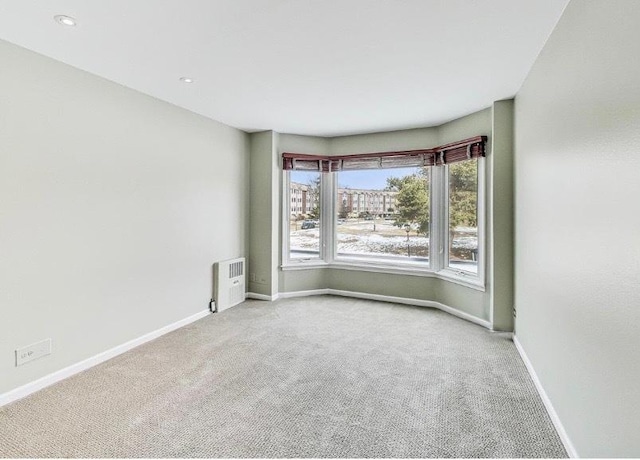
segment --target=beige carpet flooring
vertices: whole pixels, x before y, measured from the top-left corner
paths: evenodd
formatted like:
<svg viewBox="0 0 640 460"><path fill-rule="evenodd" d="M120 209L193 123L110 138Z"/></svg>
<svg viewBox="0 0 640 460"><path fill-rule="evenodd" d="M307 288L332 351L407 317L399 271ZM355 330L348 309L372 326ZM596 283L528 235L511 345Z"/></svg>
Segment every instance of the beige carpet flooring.
<svg viewBox="0 0 640 460"><path fill-rule="evenodd" d="M249 301L232 309L209 316L17 402L0 409L0 456L10 457L565 457L565 452L531 380L508 334L495 333L437 310L346 298L322 296L273 302Z"/></svg>

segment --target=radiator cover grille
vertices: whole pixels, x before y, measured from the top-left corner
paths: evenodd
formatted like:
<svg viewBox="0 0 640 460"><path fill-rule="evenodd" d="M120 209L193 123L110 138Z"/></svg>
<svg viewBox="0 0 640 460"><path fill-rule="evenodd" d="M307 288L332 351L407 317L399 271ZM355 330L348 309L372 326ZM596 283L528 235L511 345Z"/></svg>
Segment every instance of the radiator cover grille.
<svg viewBox="0 0 640 460"><path fill-rule="evenodd" d="M220 312L244 301L246 296L245 291L245 258L238 258L222 261L216 263L214 273L215 299L216 311Z"/></svg>

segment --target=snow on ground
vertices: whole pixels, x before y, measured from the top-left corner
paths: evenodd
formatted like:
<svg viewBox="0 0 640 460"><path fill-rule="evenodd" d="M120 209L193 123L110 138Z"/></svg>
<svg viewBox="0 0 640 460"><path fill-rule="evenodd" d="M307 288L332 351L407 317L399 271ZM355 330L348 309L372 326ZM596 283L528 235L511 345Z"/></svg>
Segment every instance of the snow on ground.
<svg viewBox="0 0 640 460"><path fill-rule="evenodd" d="M364 255L379 255L388 258L406 256L410 253L413 258L421 258L428 257L429 238L424 236L418 236L412 231L409 236L409 251L407 247L407 237L405 231L394 226L390 221L376 221L376 232L373 231L373 222L359 221L357 222L346 222L337 226L337 249L339 254ZM477 272L477 265L470 260L472 250L477 249L477 230L473 228L460 227L456 229L453 242L454 257L460 259L449 261L452 268L473 272ZM318 254L319 246L320 228L291 231L290 246L292 257L296 258L307 257L312 253Z"/></svg>
<svg viewBox="0 0 640 460"><path fill-rule="evenodd" d="M342 234L338 233L338 253L365 254L405 254L407 251L407 236L385 236L373 233L360 235ZM419 248L426 252L429 245L429 238L422 236L409 236L409 247L414 251Z"/></svg>
<svg viewBox="0 0 640 460"><path fill-rule="evenodd" d="M477 236L463 236L459 235L453 238L453 249L465 249L472 250L477 248Z"/></svg>
<svg viewBox="0 0 640 460"><path fill-rule="evenodd" d="M338 241L338 253L366 254L404 254L407 249L407 236L391 235L387 236L371 232L372 233L351 234L337 233ZM290 245L291 250L319 250L319 229L311 229L291 232ZM453 248L471 250L477 248L477 237L467 234L457 234L453 242ZM429 237L414 235L409 236L409 244L412 251L422 251L426 252L429 246Z"/></svg>

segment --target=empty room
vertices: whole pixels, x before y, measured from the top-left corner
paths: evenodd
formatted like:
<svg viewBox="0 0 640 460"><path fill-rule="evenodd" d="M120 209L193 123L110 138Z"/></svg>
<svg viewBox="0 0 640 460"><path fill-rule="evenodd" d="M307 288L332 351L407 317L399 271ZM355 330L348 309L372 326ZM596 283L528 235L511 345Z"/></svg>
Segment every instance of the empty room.
<svg viewBox="0 0 640 460"><path fill-rule="evenodd" d="M634 0L79 0L36 1L0 0L0 457L5 458L497 458L640 457L640 131L640 1Z"/></svg>

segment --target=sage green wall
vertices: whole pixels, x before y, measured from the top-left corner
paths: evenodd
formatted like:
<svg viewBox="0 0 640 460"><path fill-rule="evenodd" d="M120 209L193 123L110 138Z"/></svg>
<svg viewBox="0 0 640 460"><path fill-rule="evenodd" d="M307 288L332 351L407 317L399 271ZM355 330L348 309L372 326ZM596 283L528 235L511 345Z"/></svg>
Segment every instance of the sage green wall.
<svg viewBox="0 0 640 460"><path fill-rule="evenodd" d="M493 106L492 117L492 154L487 166L492 172L487 175L490 184L487 188L488 195L487 200L488 206L487 215L492 231L487 241L490 256L492 260L488 264L488 279L495 289L491 289L491 302L492 322L494 330L513 331L514 281L514 265L513 261L514 227L513 155L514 105L514 100L496 101Z"/></svg>
<svg viewBox="0 0 640 460"><path fill-rule="evenodd" d="M250 197L250 236L248 264L248 291L263 295L272 296L278 293L278 255L280 238L279 234L280 190L280 169L276 153L278 134L270 131L251 134L250 139L250 179L249 183Z"/></svg>
<svg viewBox="0 0 640 460"><path fill-rule="evenodd" d="M640 1L573 0L569 4L516 97L515 128L516 226L516 334L579 456L586 457L640 457L640 356L640 205L640 59Z"/></svg>
<svg viewBox="0 0 640 460"><path fill-rule="evenodd" d="M212 295L212 265L215 261L246 254L248 187L248 136L242 132L0 40L0 298L0 394L13 389L197 313L205 311ZM15 349L51 337L53 354L15 368Z"/></svg>
<svg viewBox="0 0 640 460"><path fill-rule="evenodd" d="M332 139L328 138L288 134L280 133L278 139L278 143L277 148L280 159L283 152L291 152L311 154L327 154L331 140Z"/></svg>
<svg viewBox="0 0 640 460"><path fill-rule="evenodd" d="M304 270L296 270L282 271L280 274L280 292L294 292L324 289L328 287L327 276L327 269L306 269Z"/></svg>
<svg viewBox="0 0 640 460"><path fill-rule="evenodd" d="M340 155L386 151L418 149L438 145L439 141L439 131L437 127L431 127L406 130L376 133L337 137L329 139L329 148L327 154Z"/></svg>
<svg viewBox="0 0 640 460"><path fill-rule="evenodd" d="M437 301L436 296L436 291L440 280L433 278L428 278L416 276L402 275L392 275L381 273L354 270L336 269L326 269L328 287L332 289L398 297L430 300Z"/></svg>
<svg viewBox="0 0 640 460"><path fill-rule="evenodd" d="M327 275L327 287L332 289L350 291L389 296L438 302L474 316L488 321L488 302L486 293L436 278L404 275L379 273L355 270L335 269L326 269Z"/></svg>
<svg viewBox="0 0 640 460"><path fill-rule="evenodd" d="M488 136L488 143L487 148L489 157L491 152L492 132L492 106L483 110L474 113L453 121L443 124L437 128L438 137L437 139L438 145L454 142L467 138L479 135L484 135Z"/></svg>

